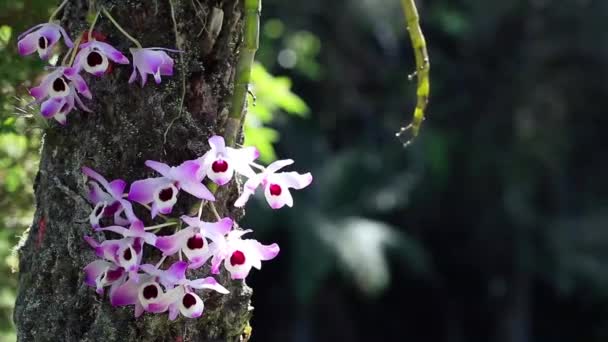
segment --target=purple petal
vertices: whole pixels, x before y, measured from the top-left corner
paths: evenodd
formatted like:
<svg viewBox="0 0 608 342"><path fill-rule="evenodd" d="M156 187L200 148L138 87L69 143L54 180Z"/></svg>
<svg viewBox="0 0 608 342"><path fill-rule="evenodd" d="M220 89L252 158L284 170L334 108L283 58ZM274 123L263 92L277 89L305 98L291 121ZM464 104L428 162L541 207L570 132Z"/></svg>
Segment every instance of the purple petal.
<svg viewBox="0 0 608 342"><path fill-rule="evenodd" d="M192 228L186 228L172 235L168 236L162 236L158 237L155 246L162 251L164 255L168 256L176 253L184 246L186 242L188 237L192 234Z"/></svg>
<svg viewBox="0 0 608 342"><path fill-rule="evenodd" d="M136 79L137 74L137 70L135 66L134 65L133 70L128 81L129 84L133 83Z"/></svg>
<svg viewBox="0 0 608 342"><path fill-rule="evenodd" d="M69 48L73 48L74 45L73 42L65 30L61 26L57 25L56 25L64 39L65 45Z"/></svg>
<svg viewBox="0 0 608 342"><path fill-rule="evenodd" d="M110 45L104 42L97 41L93 41L89 43L92 48L96 48L100 51L110 59L116 63L123 64L129 64L129 59L119 51ZM85 46L82 47L85 48Z"/></svg>
<svg viewBox="0 0 608 342"><path fill-rule="evenodd" d="M138 285L133 279L129 279L129 280L117 288L112 294L110 299L113 306L119 306L130 305L134 304L138 302Z"/></svg>
<svg viewBox="0 0 608 342"><path fill-rule="evenodd" d="M170 175L169 177L180 182L200 182L197 176L200 166L199 162L193 160L189 160L184 162L170 171Z"/></svg>
<svg viewBox="0 0 608 342"><path fill-rule="evenodd" d="M201 183L195 182L181 182L180 185L181 189L187 192L200 199L205 199L211 201L215 201L214 195L210 192L208 188Z"/></svg>
<svg viewBox="0 0 608 342"><path fill-rule="evenodd" d="M109 187L112 194L116 199L122 198L123 193L126 186L126 182L121 179L117 179L109 183Z"/></svg>
<svg viewBox="0 0 608 342"><path fill-rule="evenodd" d="M107 268L113 264L103 260L95 260L87 265L84 269L85 275L85 283L90 286L96 287L96 280L99 276L101 274L106 271Z"/></svg>
<svg viewBox="0 0 608 342"><path fill-rule="evenodd" d="M48 23L42 23L37 25L36 25L30 28L24 32L20 34L17 38L19 40L21 40L24 36L29 34L29 33L34 31L45 25L48 25Z"/></svg>
<svg viewBox="0 0 608 342"><path fill-rule="evenodd" d="M301 189L311 184L313 178L311 173L301 174L294 172L284 172L275 174L275 177L280 177L281 181L286 185L291 188L297 189Z"/></svg>
<svg viewBox="0 0 608 342"><path fill-rule="evenodd" d="M95 205L100 202L103 201L107 201L110 196L104 191L101 188L97 182L91 181L87 183L89 187L88 196L87 196L90 202Z"/></svg>
<svg viewBox="0 0 608 342"><path fill-rule="evenodd" d="M131 185L128 197L129 200L145 204L149 203L154 201L154 194L157 189L171 184L171 182L168 178L162 177L155 178L150 178L133 182Z"/></svg>
<svg viewBox="0 0 608 342"><path fill-rule="evenodd" d="M291 159L287 159L283 160L278 160L272 163L266 168L265 173L273 173L286 166L293 164L295 162Z"/></svg>
<svg viewBox="0 0 608 342"><path fill-rule="evenodd" d="M164 276L165 280L167 283L176 284L181 280L185 279L185 272L187 268L188 264L186 262L182 261L177 261L179 262L175 262L165 273Z"/></svg>
<svg viewBox="0 0 608 342"><path fill-rule="evenodd" d="M37 50L38 44L38 40L40 36L36 33L30 33L23 38L18 41L18 51L21 56L23 56L31 54Z"/></svg>
<svg viewBox="0 0 608 342"><path fill-rule="evenodd" d="M189 284L192 288L199 289L210 289L218 292L223 294L227 294L230 292L215 280L215 278L211 277L205 277L207 278L197 279L193 280L189 282Z"/></svg>
<svg viewBox="0 0 608 342"><path fill-rule="evenodd" d="M222 136L214 135L208 139L209 145L210 145L212 150L215 150L216 153L220 153L225 154L226 152L225 145L225 141L223 137Z"/></svg>
<svg viewBox="0 0 608 342"><path fill-rule="evenodd" d="M62 107L65 103L66 103L65 98L51 98L42 103L41 110L41 115L46 118L50 118L54 116Z"/></svg>
<svg viewBox="0 0 608 342"><path fill-rule="evenodd" d="M151 168L161 174L162 176L170 178L171 168L170 166L164 163L159 162L151 160L146 160L145 165Z"/></svg>
<svg viewBox="0 0 608 342"><path fill-rule="evenodd" d="M222 235L222 236L228 234L232 230L233 224L233 220L227 217L226 217L215 223L211 223L203 222L202 228L207 232L211 234Z"/></svg>
<svg viewBox="0 0 608 342"><path fill-rule="evenodd" d="M75 74L72 76L68 76L69 79L75 84L76 88L77 91L85 97L89 99L92 99L92 95L84 79L79 74Z"/></svg>
<svg viewBox="0 0 608 342"><path fill-rule="evenodd" d="M276 257L280 250L279 246L275 243L268 245L264 245L256 240L245 240L250 244L251 250L258 254L260 259L265 261L270 260Z"/></svg>

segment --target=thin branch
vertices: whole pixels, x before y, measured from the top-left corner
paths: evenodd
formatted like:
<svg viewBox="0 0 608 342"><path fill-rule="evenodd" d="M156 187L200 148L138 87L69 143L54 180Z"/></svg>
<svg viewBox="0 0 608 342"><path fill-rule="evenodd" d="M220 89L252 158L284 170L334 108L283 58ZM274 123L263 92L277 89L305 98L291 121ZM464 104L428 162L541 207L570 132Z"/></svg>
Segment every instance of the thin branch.
<svg viewBox="0 0 608 342"><path fill-rule="evenodd" d="M49 23L51 23L54 19L57 14L61 11L66 4L67 4L68 0L64 0L58 7L51 15L49 19Z"/></svg>
<svg viewBox="0 0 608 342"><path fill-rule="evenodd" d="M116 21L106 9L102 7L101 11L102 11L103 15L107 17L118 30L126 37L134 43L137 47L141 49L143 47L142 46L139 41L126 32Z"/></svg>
<svg viewBox="0 0 608 342"><path fill-rule="evenodd" d="M225 129L224 137L228 146L234 146L238 132L245 117L244 113L247 95L251 78L251 69L255 56L255 54L259 46L259 33L261 6L261 0L245 0L245 16L244 41L241 47L235 75L233 93L230 110Z"/></svg>
<svg viewBox="0 0 608 342"><path fill-rule="evenodd" d="M417 77L417 102L412 121L408 126L402 127L396 135L398 137L411 130L411 139L409 139L403 144L406 146L417 136L424 118L430 92L430 85L429 76L430 64L425 39L419 24L419 17L414 0L401 0L402 5L407 23L407 27L414 52L416 66L416 70L412 75L408 76L410 78Z"/></svg>
<svg viewBox="0 0 608 342"><path fill-rule="evenodd" d="M178 113L171 121L168 126L163 135L163 147L166 143L167 139L167 135L176 120L180 118L182 114L186 90L186 80L185 71L186 69L184 64L183 53L180 53L180 62L182 77L182 88ZM170 7L171 11L171 15L173 23L174 33L176 42L176 46L178 50L183 51L178 35L178 31L177 24L173 2L172 0L169 0Z"/></svg>

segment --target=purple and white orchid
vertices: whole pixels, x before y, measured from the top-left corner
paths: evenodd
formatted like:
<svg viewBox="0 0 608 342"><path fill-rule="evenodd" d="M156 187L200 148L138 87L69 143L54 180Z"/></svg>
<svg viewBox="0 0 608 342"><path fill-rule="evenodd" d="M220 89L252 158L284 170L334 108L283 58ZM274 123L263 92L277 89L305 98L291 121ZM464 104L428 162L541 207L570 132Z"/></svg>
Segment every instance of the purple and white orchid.
<svg viewBox="0 0 608 342"><path fill-rule="evenodd" d="M293 164L294 160L289 159L285 160L279 160L272 163L261 173L249 179L245 184L241 195L234 204L237 207L243 207L249 198L255 191L260 184L264 187L264 194L267 201L271 208L275 209L279 209L286 205L292 208L293 204L293 198L289 190L290 188L297 189L301 189L307 186L311 183L313 178L310 173L302 174L295 172L282 172L278 173L276 172L286 166Z"/></svg>
<svg viewBox="0 0 608 342"><path fill-rule="evenodd" d="M179 190L183 190L200 199L214 201L216 197L202 184L198 174L199 164L195 161L187 161L176 167L171 167L166 164L155 161L149 160L144 163L162 175L162 177L150 178L136 181L132 184L127 199L144 204L152 203L151 210L152 219L159 213L164 214L169 214L177 201L177 197Z"/></svg>
<svg viewBox="0 0 608 342"><path fill-rule="evenodd" d="M61 123L65 125L66 116L77 104L82 110L90 112L91 110L84 105L78 94L79 93L89 99L91 99L92 95L85 81L77 72L76 68L58 67L52 72L44 77L39 86L34 87L29 90L31 95L35 98L35 103L42 103L41 108L41 115L46 118L54 118Z"/></svg>
<svg viewBox="0 0 608 342"><path fill-rule="evenodd" d="M188 267L192 269L200 268L212 255L207 239L214 241L221 239L232 229L233 221L229 218L224 218L215 223L204 222L195 217L182 216L181 219L189 226L179 231L172 235L159 237L156 242L156 247L162 251L165 256L172 255L180 251L184 253L190 262Z"/></svg>
<svg viewBox="0 0 608 342"><path fill-rule="evenodd" d="M224 185L230 181L235 171L240 174L248 178L252 178L256 175L250 165L253 161L259 157L259 151L254 147L246 147L237 149L225 146L224 138L216 135L208 139L211 149L198 159L201 164L200 172L204 173L206 176L218 185Z"/></svg>
<svg viewBox="0 0 608 342"><path fill-rule="evenodd" d="M73 48L73 43L72 41L66 32L60 25L53 23L43 23L33 27L18 36L18 51L20 55L25 56L37 51L41 59L47 60L49 57L53 47L59 40L63 36L65 44L69 48Z"/></svg>
<svg viewBox="0 0 608 342"><path fill-rule="evenodd" d="M100 229L100 220L105 217L114 216L114 224L122 226L139 222L141 225L141 221L136 217L133 211L131 203L123 198L123 192L126 186L126 182L120 178L109 182L101 175L95 171L87 167L82 167L82 172L91 179L88 183L89 188L88 197L89 201L95 206L89 217L92 227L96 230ZM126 218L121 217L122 212L125 214Z"/></svg>
<svg viewBox="0 0 608 342"><path fill-rule="evenodd" d="M133 57L133 71L129 79L129 83L135 82L138 72L139 74L142 88L146 83L148 74L153 75L154 79L157 84L161 84L161 75L166 76L172 76L173 72L174 60L164 51L175 52L180 52L176 50L161 48L131 48L130 51Z"/></svg>
<svg viewBox="0 0 608 342"><path fill-rule="evenodd" d="M245 279L252 268L261 269L261 261L271 260L277 256L280 250L279 246L275 243L268 245L264 245L256 240L250 239L240 239L243 235L253 231L251 230L233 230L223 239L219 239L208 246L213 256L211 263L211 272L218 275L221 262L224 261L224 266L230 273L232 279Z"/></svg>
<svg viewBox="0 0 608 342"><path fill-rule="evenodd" d="M76 56L74 63L74 66L78 71L83 69L87 72L96 76L101 76L108 70L109 64L109 60L119 64L129 64L129 60L119 51L109 44L104 42L94 40L80 45L80 50Z"/></svg>

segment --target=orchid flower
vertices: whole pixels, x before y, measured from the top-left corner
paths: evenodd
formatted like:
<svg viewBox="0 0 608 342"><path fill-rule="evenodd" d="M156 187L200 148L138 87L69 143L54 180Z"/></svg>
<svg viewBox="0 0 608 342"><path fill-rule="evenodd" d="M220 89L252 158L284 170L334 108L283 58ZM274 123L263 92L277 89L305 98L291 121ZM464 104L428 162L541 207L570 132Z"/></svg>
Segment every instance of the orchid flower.
<svg viewBox="0 0 608 342"><path fill-rule="evenodd" d="M145 310L149 311L149 306L159 301L163 298L164 292L158 283L152 280L152 277L148 275L139 276L139 279L130 278L125 282L116 288L110 297L111 305L116 306L135 305L134 313L136 318L142 315Z"/></svg>
<svg viewBox="0 0 608 342"><path fill-rule="evenodd" d="M253 161L259 157L259 151L254 147L248 147L237 149L225 146L224 138L216 135L209 138L209 144L212 148L197 160L202 164L199 172L202 172L214 182L219 185L224 185L230 181L235 171L249 178L253 177L256 175L250 165Z"/></svg>
<svg viewBox="0 0 608 342"><path fill-rule="evenodd" d="M241 240L241 236L253 230L232 230L225 238L213 242L209 247L213 255L211 263L211 271L214 275L219 273L219 267L222 261L224 261L224 266L230 273L232 279L245 279L252 268L261 269L261 261L265 261L270 260L277 256L280 250L279 246L275 242L271 245L264 245L256 240L250 239Z"/></svg>
<svg viewBox="0 0 608 342"><path fill-rule="evenodd" d="M84 269L85 275L85 283L92 287L96 287L96 292L101 295L103 295L104 289L102 289L106 286L112 285L110 293L113 293L116 287L123 283L126 278L126 274L127 274L123 268L105 260L95 260L87 265Z"/></svg>
<svg viewBox="0 0 608 342"><path fill-rule="evenodd" d="M133 71L129 79L129 84L135 81L137 76L137 72L139 72L142 88L146 83L148 74L153 75L156 83L161 84L161 75L172 76L173 72L174 60L164 51L176 52L180 51L162 48L131 48L130 51L133 57Z"/></svg>
<svg viewBox="0 0 608 342"><path fill-rule="evenodd" d="M101 243L99 243L89 236L85 236L85 240L93 247L97 256L114 263L114 264L123 268L135 278L137 278L137 272L142 259L143 243L143 239L138 237L131 237L115 240L106 240Z"/></svg>
<svg viewBox="0 0 608 342"><path fill-rule="evenodd" d="M234 205L242 208L261 183L264 188L264 194L267 201L271 208L275 209L279 209L286 205L292 208L293 204L293 199L289 191L290 188L297 189L301 189L307 186L311 183L313 178L310 173L302 174L295 172L283 172L277 173L277 171L286 166L293 164L293 160L289 159L285 160L279 160L272 163L261 173L251 178L245 183L243 191L241 195L236 201Z"/></svg>
<svg viewBox="0 0 608 342"><path fill-rule="evenodd" d="M162 175L162 177L144 179L136 181L132 184L128 195L128 199L143 204L153 203L151 209L151 214L153 219L158 213L165 214L170 213L177 200L177 196L180 189L185 191L200 199L204 199L214 201L215 197L201 182L202 179L198 178L197 174L200 166L196 161L187 161L176 167L171 167L166 164L155 161L149 160L144 163Z"/></svg>
<svg viewBox="0 0 608 342"><path fill-rule="evenodd" d="M134 214L131 203L123 199L123 193L127 183L123 179L118 179L108 182L105 178L95 171L87 167L82 167L82 172L91 179L88 183L89 188L88 197L89 201L95 206L89 217L92 227L97 231L100 227L99 221L104 217L114 216L114 224L119 225L126 225L130 223L141 222ZM122 218L120 214L124 212L127 219Z"/></svg>
<svg viewBox="0 0 608 342"><path fill-rule="evenodd" d="M87 72L96 76L102 76L107 70L109 66L109 60L119 64L129 64L129 60L119 51L107 43L94 40L80 45L80 50L76 56L74 63L74 67L81 71L83 69Z"/></svg>
<svg viewBox="0 0 608 342"><path fill-rule="evenodd" d="M54 118L61 123L65 125L66 116L74 107L75 102L82 110L90 112L91 110L84 105L78 94L79 93L91 100L92 95L85 81L77 72L75 68L58 67L52 72L44 77L40 85L29 90L31 95L35 98L35 103L42 103L41 108L41 115L46 118Z"/></svg>
<svg viewBox="0 0 608 342"><path fill-rule="evenodd" d="M208 289L216 291L223 294L229 293L229 291L221 285L212 277L190 280L186 279L185 272L187 264L181 261L173 264L167 271L163 271L151 265L141 265L143 271L154 277L155 284L162 284L167 290L160 300L154 302L148 305L147 311L159 313L169 310L169 319L173 320L177 318L178 312L184 316L190 318L200 317L204 309L204 304L202 300L194 291L194 289Z"/></svg>
<svg viewBox="0 0 608 342"><path fill-rule="evenodd" d="M74 44L66 32L60 25L52 23L43 23L33 27L18 36L18 51L20 55L25 56L37 51L41 59L46 60L48 59L53 47L59 40L63 36L66 46L72 48Z"/></svg>
<svg viewBox="0 0 608 342"><path fill-rule="evenodd" d="M159 237L156 242L156 247L162 251L165 256L173 255L181 250L186 256L190 262L188 267L192 269L200 268L212 255L208 243L207 238L214 240L214 241L224 237L231 229L233 225L233 221L229 218L225 218L215 223L210 223L202 221L194 217L182 216L181 219L189 226L179 231L172 235Z"/></svg>

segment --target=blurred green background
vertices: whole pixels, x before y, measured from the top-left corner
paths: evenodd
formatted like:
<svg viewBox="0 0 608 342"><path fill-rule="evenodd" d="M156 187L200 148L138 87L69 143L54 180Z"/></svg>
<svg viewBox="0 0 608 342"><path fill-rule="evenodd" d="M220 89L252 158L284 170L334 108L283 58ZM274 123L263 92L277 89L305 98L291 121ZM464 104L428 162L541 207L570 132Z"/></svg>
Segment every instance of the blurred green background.
<svg viewBox="0 0 608 342"><path fill-rule="evenodd" d="M280 242L282 255L252 275L255 311L253 341L495 341L499 342L558 341L604 342L608 340L608 177L608 117L604 112L608 105L608 0L417 0L431 59L432 99L420 138L405 150L393 134L409 121L414 107L415 84L406 78L415 69L399 0L264 0L260 50L253 73L258 100L247 119L246 140L262 149L264 160L294 157L298 171L310 170L316 176L312 187L296 193L294 209L270 210L259 198L249 204L245 225L254 229L259 240ZM55 1L0 1L0 341L14 339L11 314L16 284L11 250L30 223L33 183L42 133L15 108L42 69L36 59L15 57L15 35L46 18Z"/></svg>

